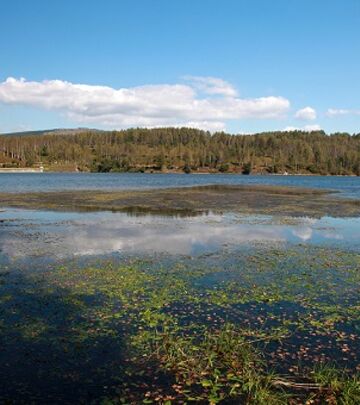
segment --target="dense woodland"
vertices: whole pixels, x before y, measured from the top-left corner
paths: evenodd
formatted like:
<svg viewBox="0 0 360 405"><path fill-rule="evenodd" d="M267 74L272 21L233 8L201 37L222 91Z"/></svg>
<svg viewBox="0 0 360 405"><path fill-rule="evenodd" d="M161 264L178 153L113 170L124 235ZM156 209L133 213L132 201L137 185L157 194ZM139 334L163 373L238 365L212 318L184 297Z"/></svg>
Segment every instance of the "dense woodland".
<svg viewBox="0 0 360 405"><path fill-rule="evenodd" d="M157 171L170 172L230 172L247 174L254 173L296 173L346 175L352 174L360 175L360 134L337 133L328 135L321 131L308 133L299 131L283 132L269 132L252 135L230 135L222 132L213 134L201 130L186 128L171 128L141 129L137 128L120 131L100 131L83 129L7 135L0 135L0 167L34 167L42 163L46 170L64 171L68 170L101 172L118 171L149 172Z"/></svg>

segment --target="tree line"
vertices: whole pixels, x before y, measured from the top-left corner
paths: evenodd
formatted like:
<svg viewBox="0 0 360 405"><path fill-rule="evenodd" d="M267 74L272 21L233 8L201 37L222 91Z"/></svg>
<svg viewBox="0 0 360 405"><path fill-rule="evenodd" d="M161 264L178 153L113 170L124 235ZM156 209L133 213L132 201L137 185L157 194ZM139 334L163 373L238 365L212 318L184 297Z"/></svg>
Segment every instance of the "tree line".
<svg viewBox="0 0 360 405"><path fill-rule="evenodd" d="M212 134L206 131L189 128L161 128L149 129L136 128L118 131L102 131L82 129L35 133L0 135L0 167L33 167L42 163L47 170L71 170L101 172L122 172L183 171L187 173L194 172L230 172L247 174L254 173L293 173L347 175L360 175L360 134L336 133L328 135L322 131L306 132L301 131L281 132L267 132L251 135L233 135L220 132Z"/></svg>

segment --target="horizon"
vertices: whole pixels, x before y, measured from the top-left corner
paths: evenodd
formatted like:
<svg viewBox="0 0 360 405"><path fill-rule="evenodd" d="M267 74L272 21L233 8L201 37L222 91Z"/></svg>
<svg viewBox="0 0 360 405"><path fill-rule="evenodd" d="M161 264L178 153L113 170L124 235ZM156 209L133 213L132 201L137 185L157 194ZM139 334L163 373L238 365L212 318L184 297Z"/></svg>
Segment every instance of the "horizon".
<svg viewBox="0 0 360 405"><path fill-rule="evenodd" d="M360 4L357 0L340 1L294 2L280 0L274 4L261 0L251 2L227 0L220 9L216 1L182 2L108 1L105 8L93 1L79 1L74 4L68 0L48 3L42 0L26 3L18 1L4 2L1 23L0 49L2 57L0 80L0 133L39 131L43 128L66 129L88 126L102 130L118 130L140 127L187 127L238 134L249 134L291 130L360 133L360 119L358 67L360 60L359 24Z"/></svg>
<svg viewBox="0 0 360 405"><path fill-rule="evenodd" d="M152 131L150 130L181 129L197 130L199 131L208 132L211 136L222 133L231 136L249 136L286 133L300 133L304 134L321 133L327 136L340 135L359 136L360 132L355 132L351 133L345 131L327 132L322 129L312 130L306 130L299 128L278 130L249 133L235 133L224 130L216 131L211 131L204 129L186 126L181 127L167 126L159 126L157 127L131 127L119 129L105 129L86 127L53 128L33 129L35 130L18 131L3 133L0 132L0 136L5 136L30 135L38 133L50 134L51 133L57 134L57 133L61 134L61 131L68 132L92 132L90 131L99 132L117 132L142 129Z"/></svg>

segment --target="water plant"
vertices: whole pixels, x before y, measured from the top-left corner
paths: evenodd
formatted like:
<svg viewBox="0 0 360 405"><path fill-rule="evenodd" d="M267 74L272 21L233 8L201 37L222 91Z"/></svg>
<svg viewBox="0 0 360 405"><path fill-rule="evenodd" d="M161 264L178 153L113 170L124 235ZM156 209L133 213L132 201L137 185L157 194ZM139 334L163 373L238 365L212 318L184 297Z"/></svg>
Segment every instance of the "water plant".
<svg viewBox="0 0 360 405"><path fill-rule="evenodd" d="M109 403L211 403L277 404L324 403L355 404L359 402L359 378L356 372L359 362L359 256L356 252L300 245L290 248L262 246L221 255L195 258L189 257L130 258L126 263L113 259L71 260L59 266L50 266L42 271L2 277L4 283L0 286L2 355L8 375L21 360L24 370L33 370L33 364L39 364L36 372L32 371L33 385L20 388L21 378L2 388L1 400L11 397L11 387L25 397L37 400L33 387L39 386L44 373L72 387L78 398L82 398L84 385L98 387L96 395ZM324 364L336 362L331 368Z"/></svg>

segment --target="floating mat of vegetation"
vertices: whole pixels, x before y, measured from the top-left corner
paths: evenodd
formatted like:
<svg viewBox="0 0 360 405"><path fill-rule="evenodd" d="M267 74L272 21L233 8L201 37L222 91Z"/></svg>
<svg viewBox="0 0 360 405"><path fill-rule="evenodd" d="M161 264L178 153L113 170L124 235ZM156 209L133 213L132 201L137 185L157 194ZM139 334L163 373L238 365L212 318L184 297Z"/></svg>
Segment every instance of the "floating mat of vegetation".
<svg viewBox="0 0 360 405"><path fill-rule="evenodd" d="M29 402L88 403L95 398L97 403L161 403L166 404L189 403L299 404L307 403L360 404L360 382L359 378L360 352L359 340L360 332L360 259L358 253L334 248L297 245L286 249L262 246L242 250L228 256L225 252L197 258L161 257L145 260L133 260L121 265L114 260L97 260L82 266L75 260L39 272L0 273L1 310L0 336L2 344L1 401L17 399Z"/></svg>
<svg viewBox="0 0 360 405"><path fill-rule="evenodd" d="M82 211L106 211L136 213L142 214L147 213L166 215L190 216L210 211L216 212L231 211L252 214L303 216L320 217L325 215L335 217L360 217L360 200L340 198L335 195L330 195L331 191L289 187L249 185L245 186L215 185L203 186L132 191L96 191L92 190L27 193L0 193L0 200L3 206L8 206L37 209L42 209Z"/></svg>

